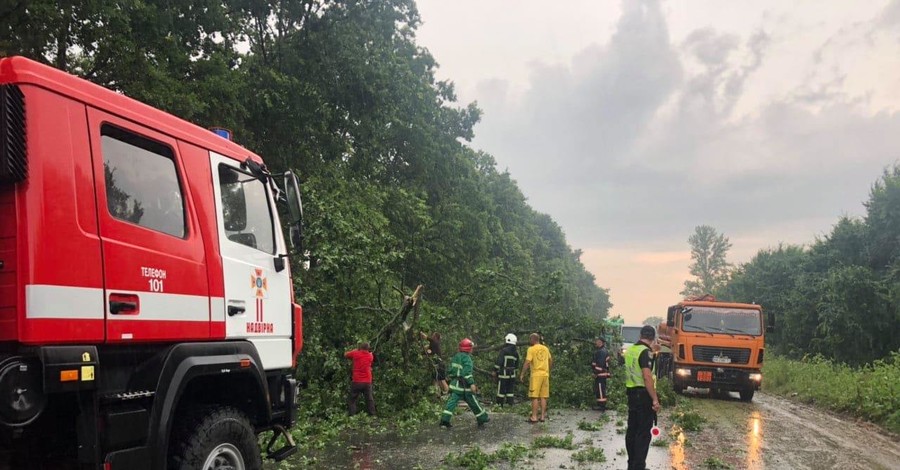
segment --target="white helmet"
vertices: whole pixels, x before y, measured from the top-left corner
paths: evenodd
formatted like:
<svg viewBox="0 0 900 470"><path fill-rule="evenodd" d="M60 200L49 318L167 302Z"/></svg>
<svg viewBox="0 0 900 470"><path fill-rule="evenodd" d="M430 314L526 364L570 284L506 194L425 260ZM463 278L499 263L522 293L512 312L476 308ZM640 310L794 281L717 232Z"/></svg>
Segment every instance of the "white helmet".
<svg viewBox="0 0 900 470"><path fill-rule="evenodd" d="M510 333L506 335L505 339L505 343L515 345L517 342L517 338L515 334Z"/></svg>

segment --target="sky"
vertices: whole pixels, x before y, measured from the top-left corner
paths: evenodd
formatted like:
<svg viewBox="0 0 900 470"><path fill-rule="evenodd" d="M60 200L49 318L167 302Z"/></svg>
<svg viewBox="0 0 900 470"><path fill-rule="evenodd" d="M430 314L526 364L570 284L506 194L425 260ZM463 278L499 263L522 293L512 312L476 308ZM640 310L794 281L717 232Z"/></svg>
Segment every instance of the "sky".
<svg viewBox="0 0 900 470"><path fill-rule="evenodd" d="M709 224L730 238L729 262L748 262L757 251L783 243L808 244L827 233L841 216L862 216L871 186L885 168L900 161L900 0L723 2L719 0L569 0L558 2L527 0L417 0L422 22L417 34L419 44L429 50L440 65L437 78L454 82L460 104L476 102L484 113L471 146L494 155L500 170L508 170L535 209L550 214L563 228L572 247L583 250L582 262L596 277L598 286L610 289L613 315L622 315L628 323L638 323L679 300L691 260L687 239L697 225Z"/></svg>

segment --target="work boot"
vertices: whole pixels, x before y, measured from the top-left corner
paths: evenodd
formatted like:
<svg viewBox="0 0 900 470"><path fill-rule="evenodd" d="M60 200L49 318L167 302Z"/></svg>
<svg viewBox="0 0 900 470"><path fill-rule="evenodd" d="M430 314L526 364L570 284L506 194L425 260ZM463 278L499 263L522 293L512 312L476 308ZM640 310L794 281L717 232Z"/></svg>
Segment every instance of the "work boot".
<svg viewBox="0 0 900 470"><path fill-rule="evenodd" d="M440 421L440 426L448 428L448 429L452 427L452 424L448 421Z"/></svg>

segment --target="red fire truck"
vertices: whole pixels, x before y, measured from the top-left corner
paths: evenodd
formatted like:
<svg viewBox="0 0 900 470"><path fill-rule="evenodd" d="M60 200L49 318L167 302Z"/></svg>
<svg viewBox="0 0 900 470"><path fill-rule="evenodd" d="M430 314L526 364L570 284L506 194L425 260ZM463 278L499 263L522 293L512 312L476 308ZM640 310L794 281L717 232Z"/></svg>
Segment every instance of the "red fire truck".
<svg viewBox="0 0 900 470"><path fill-rule="evenodd" d="M301 307L294 303L286 237L298 249L302 213L297 178L292 172L273 176L258 156L220 136L107 89L22 57L0 58L0 468L48 468L46 462L65 462L93 470L261 468L258 433L274 430L267 456L282 459L296 449L286 430L296 418L295 360L302 346ZM279 208L289 230L285 238L280 225Z"/></svg>

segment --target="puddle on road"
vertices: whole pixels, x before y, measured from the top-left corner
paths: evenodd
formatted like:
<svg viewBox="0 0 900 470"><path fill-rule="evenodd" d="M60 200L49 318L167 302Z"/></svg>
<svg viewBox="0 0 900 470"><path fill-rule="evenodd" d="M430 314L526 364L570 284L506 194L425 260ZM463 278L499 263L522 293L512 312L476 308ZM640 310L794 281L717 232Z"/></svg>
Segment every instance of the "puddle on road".
<svg viewBox="0 0 900 470"><path fill-rule="evenodd" d="M764 468L762 457L763 427L763 420L759 411L753 411L748 421L748 431L746 439L747 445L747 454L745 462L747 470L756 470Z"/></svg>

